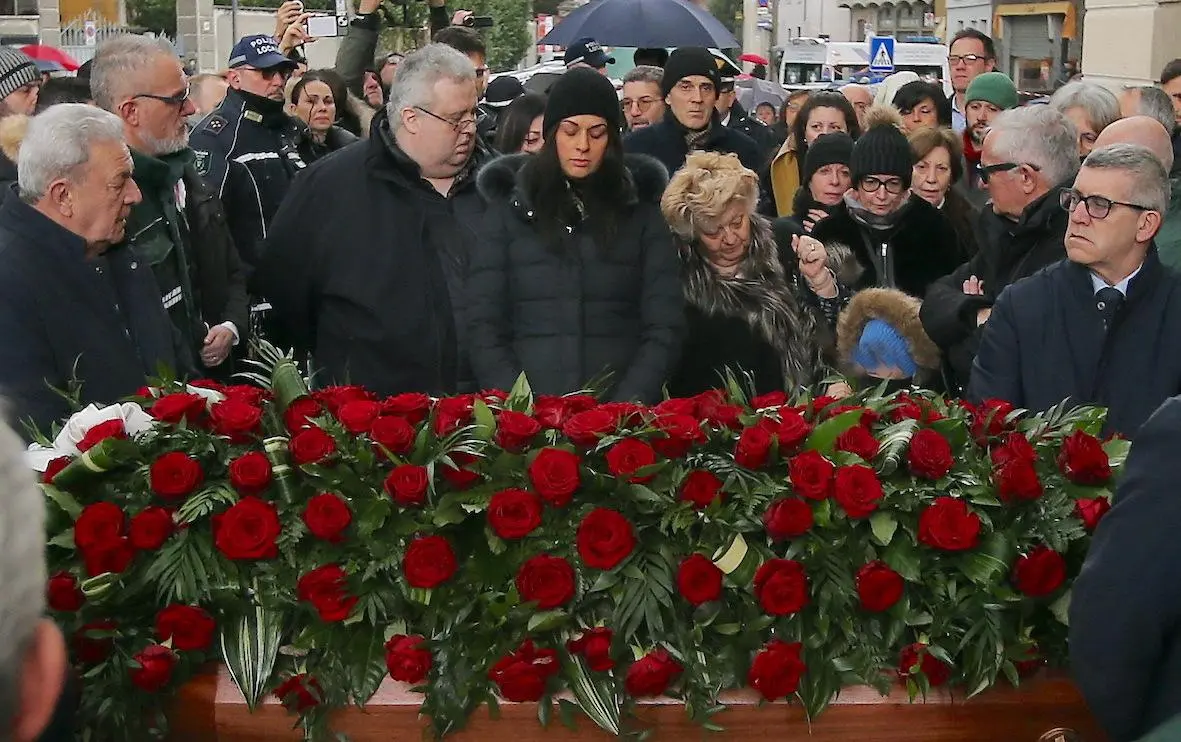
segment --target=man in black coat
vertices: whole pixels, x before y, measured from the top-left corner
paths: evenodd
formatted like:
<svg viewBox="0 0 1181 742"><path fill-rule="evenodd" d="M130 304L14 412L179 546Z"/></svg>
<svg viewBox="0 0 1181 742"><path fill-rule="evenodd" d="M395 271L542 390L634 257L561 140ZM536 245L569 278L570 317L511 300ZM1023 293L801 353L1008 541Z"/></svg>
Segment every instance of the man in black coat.
<svg viewBox="0 0 1181 742"><path fill-rule="evenodd" d="M750 116L737 98L735 77L722 77L720 91L715 107L718 111L720 123L724 126L744 134L759 146L764 166L769 160L776 146L775 136L769 127L761 121Z"/></svg>
<svg viewBox="0 0 1181 742"><path fill-rule="evenodd" d="M315 163L297 180L271 226L266 254L257 276L260 289L270 300L275 342L311 353L322 383L355 383L384 395L410 391L446 394L470 387L462 334L463 282L470 252L479 245L484 205L476 189L475 173L487 157L475 135L477 96L475 69L467 57L445 44L430 44L404 58L388 105L394 116L379 114L368 140Z"/></svg>
<svg viewBox="0 0 1181 742"><path fill-rule="evenodd" d="M680 47L671 54L665 67L661 85L668 108L662 122L631 132L624 140L625 152L650 155L660 161L671 175L682 167L690 151L702 150L736 154L745 167L757 172L763 165L763 154L755 141L739 131L723 126L715 108L721 81L717 60L707 49L700 47Z"/></svg>
<svg viewBox="0 0 1181 742"><path fill-rule="evenodd" d="M1109 409L1105 430L1133 437L1150 414L1166 399L1181 392L1181 356L1174 339L1181 336L1181 276L1162 265L1152 241L1161 224L1170 191L1165 169L1153 152L1139 145L1117 144L1091 152L1063 200L1071 215L1065 243L1068 258L1010 287L1000 295L985 326L967 394L973 402L995 397L1036 412L1068 400L1075 404L1095 404Z"/></svg>
<svg viewBox="0 0 1181 742"><path fill-rule="evenodd" d="M79 402L113 403L133 393L164 366L183 376L189 369L178 366L173 329L160 302L160 293L149 266L122 244L130 207L141 199L118 117L85 104L60 104L32 119L20 156L20 197L11 194L0 207L0 356L0 391L14 406L14 420L29 420L44 432L71 412L69 405L54 389L68 390L77 380ZM74 147L84 155L76 162L63 162L60 153Z"/></svg>
<svg viewBox="0 0 1181 742"><path fill-rule="evenodd" d="M1078 163L1072 144L1076 135L1063 115L1050 106L1034 106L1001 113L986 138L981 161L989 169L1016 159L1026 163L1017 168L988 170L987 185L992 201L977 219L978 252L971 259L930 287L919 314L926 333L942 350L950 388L960 393L967 386L983 327L999 294L1008 286L1066 257L1064 241L1069 215L1059 206L1059 192L1073 182ZM1016 158L1009 156L1013 151L1021 154Z"/></svg>

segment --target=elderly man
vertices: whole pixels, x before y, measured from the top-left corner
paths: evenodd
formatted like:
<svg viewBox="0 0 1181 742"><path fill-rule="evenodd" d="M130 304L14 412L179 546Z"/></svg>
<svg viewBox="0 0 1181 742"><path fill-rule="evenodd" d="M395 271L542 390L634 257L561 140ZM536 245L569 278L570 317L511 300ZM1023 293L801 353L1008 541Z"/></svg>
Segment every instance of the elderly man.
<svg viewBox="0 0 1181 742"><path fill-rule="evenodd" d="M1136 116L1145 116L1150 117L1158 121L1170 135L1175 131L1177 127L1171 101L1166 93L1162 89L1152 86L1127 86L1120 92L1119 99L1121 116L1125 118Z"/></svg>
<svg viewBox="0 0 1181 742"><path fill-rule="evenodd" d="M651 155L660 161L671 174L681 169L690 151L702 150L736 154L744 166L757 172L764 164L761 150L756 142L741 132L723 126L715 108L721 83L717 60L707 49L700 47L681 47L671 53L664 69L661 86L668 109L662 122L632 132L623 140L626 152Z"/></svg>
<svg viewBox="0 0 1181 742"><path fill-rule="evenodd" d="M1060 202L1070 215L1065 242L1068 259L1006 289L997 300L983 332L968 391L971 401L997 397L1022 408L1040 411L1067 400L1076 405L1093 404L1108 408L1105 432L1134 436L1148 416L1166 399L1181 392L1181 351L1167 339L1181 336L1181 276L1161 264L1153 243L1170 196L1167 173L1156 154L1139 145L1117 144L1092 152L1083 163L1072 188L1061 191ZM1107 676L1100 683L1118 682Z"/></svg>
<svg viewBox="0 0 1181 742"><path fill-rule="evenodd" d="M259 274L261 288L273 305L274 332L279 343L310 351L325 383L350 381L384 395L402 392L453 393L471 383L463 346L463 282L470 251L478 247L484 206L476 188L476 172L488 156L476 147L476 75L470 60L447 45L429 44L404 58L386 110L367 141L319 161L299 178L271 227L266 260Z"/></svg>
<svg viewBox="0 0 1181 742"><path fill-rule="evenodd" d="M274 37L259 34L244 37L233 46L226 76L229 88L223 102L196 127L189 140L195 154L195 167L221 200L233 239L249 275L260 259L261 246L268 233L269 224L297 174L306 166L298 151L299 124L284 111L284 86L297 64L281 52Z"/></svg>
<svg viewBox="0 0 1181 742"><path fill-rule="evenodd" d="M1005 111L1019 107L1019 99L1013 82L1003 73L989 72L976 77L965 93L965 107L966 127L963 132L964 168L964 178L956 185L974 206L982 208L988 197L986 183L979 170L983 144L995 118Z"/></svg>
<svg viewBox="0 0 1181 742"><path fill-rule="evenodd" d="M103 43L97 50L92 68L91 88L99 106L120 117L134 163L134 178L144 198L130 212L126 241L140 258L150 264L160 289L162 302L185 347L212 375L229 378L233 364L230 358L233 347L241 344L249 325L249 309L244 272L223 215L222 204L196 171L186 120L194 110L182 65L175 55L154 40L129 34Z"/></svg>
<svg viewBox="0 0 1181 742"><path fill-rule="evenodd" d="M30 420L43 431L70 413L70 404L53 389L67 389L77 380L80 401L109 403L136 392L162 365L186 374L187 368L178 364L173 332L150 267L122 244L131 207L140 201L140 192L132 176L133 161L124 140L122 121L106 111L83 104L60 104L33 118L19 154L19 198L6 198L0 209L0 336L0 392L10 398L17 419Z"/></svg>
<svg viewBox="0 0 1181 742"><path fill-rule="evenodd" d="M622 97L621 102L628 129L632 131L656 124L662 120L666 110L661 88L663 71L660 67L641 65L630 70L623 78Z"/></svg>
<svg viewBox="0 0 1181 742"><path fill-rule="evenodd" d="M1059 206L1059 191L1072 183L1078 166L1074 129L1062 114L1045 105L1008 111L997 117L984 143L982 161L988 190L993 200L979 217L976 230L980 251L956 271L931 285L919 314L925 331L941 348L953 388L961 391L967 386L983 326L997 298L1007 286L1065 258L1064 237L1069 217Z"/></svg>
<svg viewBox="0 0 1181 742"><path fill-rule="evenodd" d="M853 107L857 116L859 127L863 132L866 128L865 116L868 110L873 104L873 94L868 86L854 83L840 87L840 91ZM796 96L792 94L790 99ZM803 101L799 101L801 106Z"/></svg>
<svg viewBox="0 0 1181 742"><path fill-rule="evenodd" d="M1174 133L1173 142L1175 159L1181 159L1181 57L1168 62L1162 70L1160 77L1160 85L1162 89L1169 97L1174 110L1176 127Z"/></svg>
<svg viewBox="0 0 1181 742"><path fill-rule="evenodd" d="M951 71L951 81L954 94L952 100L952 111L953 129L958 133L962 134L970 124L967 119L967 91L977 77L995 70L996 64L995 46L992 39L977 29L963 29L956 33L949 47L948 65Z"/></svg>

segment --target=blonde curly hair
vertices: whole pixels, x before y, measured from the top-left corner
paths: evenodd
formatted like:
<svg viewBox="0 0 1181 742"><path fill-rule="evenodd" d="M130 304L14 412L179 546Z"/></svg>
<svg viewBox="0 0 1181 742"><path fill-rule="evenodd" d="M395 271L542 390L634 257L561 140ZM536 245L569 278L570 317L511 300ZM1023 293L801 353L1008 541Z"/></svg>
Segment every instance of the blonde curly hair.
<svg viewBox="0 0 1181 742"><path fill-rule="evenodd" d="M743 166L736 155L713 152L696 152L689 155L684 167L673 176L661 199L661 209L665 219L674 233L685 242L692 242L705 232L715 232L724 214L736 200L745 203L750 214L754 213L757 203L759 188L758 175Z"/></svg>

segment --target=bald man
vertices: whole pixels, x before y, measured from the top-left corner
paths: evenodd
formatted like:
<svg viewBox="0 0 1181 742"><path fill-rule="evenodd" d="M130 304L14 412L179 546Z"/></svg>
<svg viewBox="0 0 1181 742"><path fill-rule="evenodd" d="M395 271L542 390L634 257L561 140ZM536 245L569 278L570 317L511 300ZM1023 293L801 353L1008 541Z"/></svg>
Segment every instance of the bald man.
<svg viewBox="0 0 1181 742"><path fill-rule="evenodd" d="M1142 145L1152 151L1161 161L1167 172L1173 173L1174 153L1170 136L1159 120L1149 116L1137 115L1122 119L1111 124L1100 133L1095 142L1095 149L1118 143ZM1181 271L1181 177L1174 176L1170 178L1171 198L1162 225L1154 239L1162 262L1175 270Z"/></svg>
<svg viewBox="0 0 1181 742"><path fill-rule="evenodd" d="M849 84L840 88L840 91L853 107L856 113L861 130L865 132L865 116L868 109L873 103L873 95L867 86L859 84Z"/></svg>

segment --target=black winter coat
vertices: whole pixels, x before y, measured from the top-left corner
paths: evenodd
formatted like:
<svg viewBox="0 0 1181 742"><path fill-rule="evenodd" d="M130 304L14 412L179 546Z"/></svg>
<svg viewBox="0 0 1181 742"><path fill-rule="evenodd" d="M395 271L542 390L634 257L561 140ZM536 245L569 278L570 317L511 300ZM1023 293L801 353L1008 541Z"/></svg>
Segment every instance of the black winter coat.
<svg viewBox="0 0 1181 742"><path fill-rule="evenodd" d="M967 394L972 401L993 398L1006 400L1021 408L1041 412L1069 398L1076 405L1095 404L1109 409L1104 430L1133 437L1150 414L1168 398L1181 393L1181 349L1175 339L1181 336L1181 275L1162 265L1154 247L1148 254L1139 273L1130 281L1128 296L1106 333L1096 302L1089 269L1066 259L1008 287L999 297L985 326Z"/></svg>
<svg viewBox="0 0 1181 742"><path fill-rule="evenodd" d="M954 270L964 259L952 225L939 210L917 196L912 195L894 216L892 227L887 229L871 229L851 211L847 201L839 204L830 217L819 222L810 235L826 245L842 245L851 249L863 271L851 287L857 289L872 287L895 288L921 299L931 284Z"/></svg>
<svg viewBox="0 0 1181 742"><path fill-rule="evenodd" d="M184 377L191 369L177 366L176 339L150 266L125 247L117 247L96 258L86 258L84 241L23 202L15 193L8 193L0 207L0 338L0 392L14 407L13 420L31 420L43 432L72 412L67 402L49 387L66 390L72 377L81 382L80 403L110 404L135 393L163 365Z"/></svg>
<svg viewBox="0 0 1181 742"><path fill-rule="evenodd" d="M1027 208L1018 223L998 215L990 208L983 209L975 224L981 249L949 275L938 280L930 287L920 312L924 330L943 352L950 384L957 389L967 388L982 329L977 327L977 311L993 306L1002 291L1011 284L1065 258L1064 238L1070 217L1058 204L1059 189L1055 188ZM973 275L984 282L984 296L964 295L962 284Z"/></svg>
<svg viewBox="0 0 1181 742"><path fill-rule="evenodd" d="M382 396L409 391L444 395L468 390L470 382L461 333L463 282L470 253L485 242L479 231L485 208L475 186L475 172L487 155L478 149L445 198L420 176L418 166L397 146L385 116L377 116L369 139L315 163L297 179L272 224L265 259L258 275L259 287L272 303L271 328L279 344L311 352L322 382L362 384Z"/></svg>
<svg viewBox="0 0 1181 742"><path fill-rule="evenodd" d="M759 148L761 158L756 173L768 164L772 155L777 148L778 143L774 134L770 128L760 120L751 117L740 103L735 101L730 110L726 127L741 132L753 141Z"/></svg>
<svg viewBox="0 0 1181 742"><path fill-rule="evenodd" d="M1181 399L1167 399L1142 427L1126 463L1112 509L1100 520L1081 571L1074 583L1069 616L1070 663L1073 676L1088 705L1113 742L1131 742L1181 711L1181 593L1175 567L1181 559L1181 544L1174 526L1181 521L1181 497L1177 496L1177 482L1181 480L1181 458L1177 454L1177 441L1181 434Z"/></svg>
<svg viewBox="0 0 1181 742"><path fill-rule="evenodd" d="M683 325L681 292L676 251L658 205L667 180L661 165L647 157L628 156L624 159L629 173L615 245L604 251L584 229L574 225L558 252L544 242L533 222L533 206L526 200L522 166L530 155L509 155L493 161L479 176L480 189L490 204L481 248L473 254L467 285L467 309L472 363L480 388L509 389L523 371L535 393L562 394L580 389L605 371L612 372L608 398L655 403L677 357Z"/></svg>
<svg viewBox="0 0 1181 742"><path fill-rule="evenodd" d="M326 133L325 140L321 143L316 141L307 127L301 128L298 144L298 150L304 162L309 165L318 160L359 140L359 137L342 127L334 125Z"/></svg>
<svg viewBox="0 0 1181 742"><path fill-rule="evenodd" d="M624 148L628 153L649 155L660 161L670 176L684 166L689 150L685 137L685 131L677 121L671 110L667 110L662 122L630 132L624 139ZM698 148L702 150L737 154L744 167L758 172L764 165L764 156L758 144L740 131L722 126L719 118L715 112L709 135Z"/></svg>

